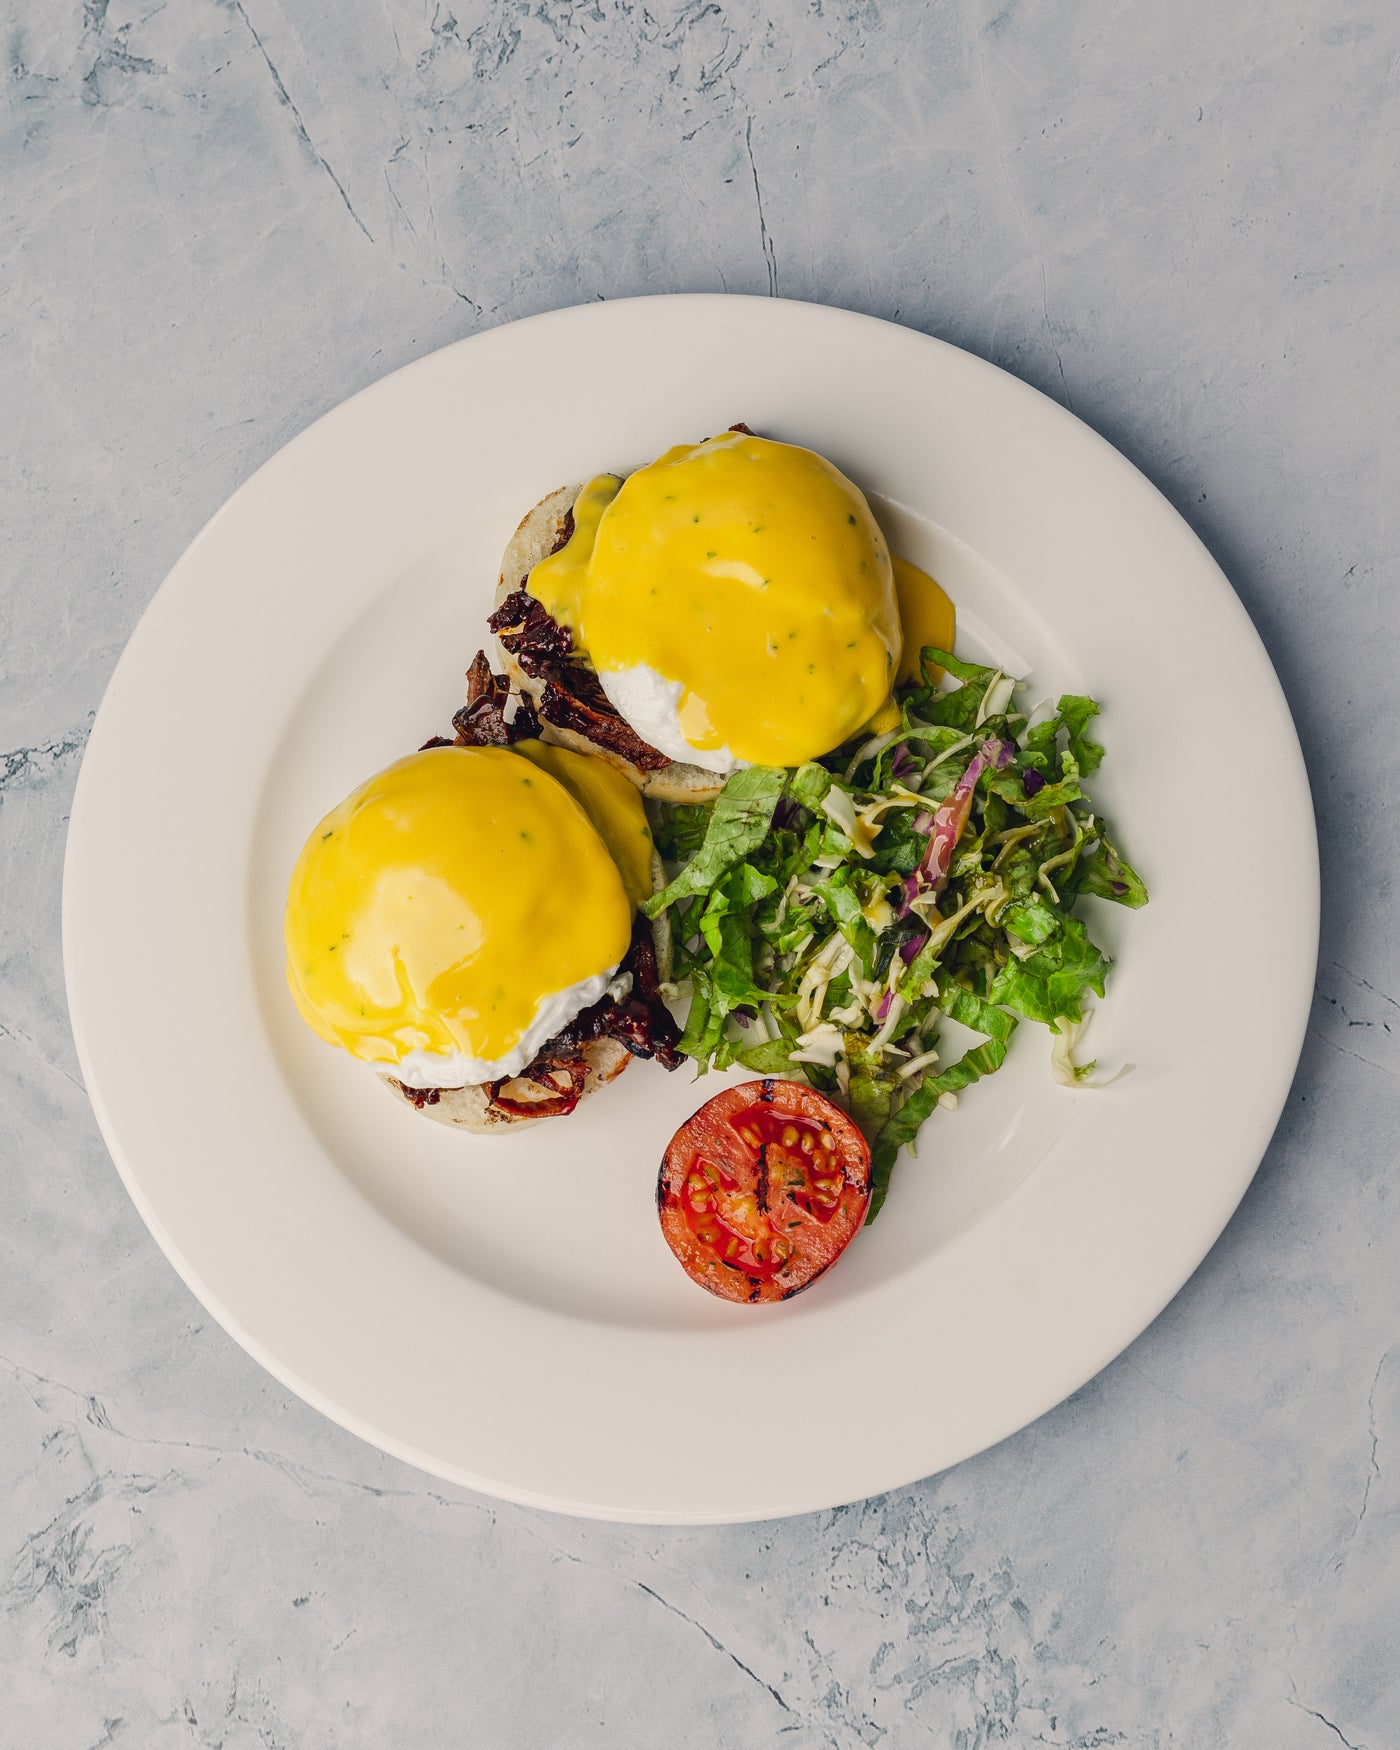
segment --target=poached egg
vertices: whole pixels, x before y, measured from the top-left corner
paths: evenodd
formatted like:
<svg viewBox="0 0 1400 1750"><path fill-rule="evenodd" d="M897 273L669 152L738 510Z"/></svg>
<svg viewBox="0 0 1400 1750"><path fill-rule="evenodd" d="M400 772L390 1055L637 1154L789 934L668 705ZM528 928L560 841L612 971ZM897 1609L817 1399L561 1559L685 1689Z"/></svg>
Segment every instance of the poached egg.
<svg viewBox="0 0 1400 1750"><path fill-rule="evenodd" d="M888 700L904 648L894 570L886 542L862 492L829 461L809 450L736 431L676 448L626 478L601 474L584 487L574 506L574 532L564 547L531 569L527 589L571 632L616 708L642 737L670 757L722 774L745 762L792 767L829 752L879 715Z"/></svg>
<svg viewBox="0 0 1400 1750"><path fill-rule="evenodd" d="M509 1078L523 1070L547 1040L613 987L631 939L634 906L651 888L651 838L640 796L625 777L588 756L526 740L513 749L446 746L411 754L370 779L327 815L309 835L291 877L285 917L287 983L300 1014L322 1039L410 1087L460 1087Z"/></svg>

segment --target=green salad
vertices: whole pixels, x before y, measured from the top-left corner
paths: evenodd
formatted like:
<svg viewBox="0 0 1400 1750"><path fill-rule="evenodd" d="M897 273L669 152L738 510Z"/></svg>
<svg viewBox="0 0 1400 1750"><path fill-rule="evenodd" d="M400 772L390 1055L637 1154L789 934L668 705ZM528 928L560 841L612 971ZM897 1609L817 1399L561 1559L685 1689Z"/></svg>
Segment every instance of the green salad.
<svg viewBox="0 0 1400 1750"><path fill-rule="evenodd" d="M677 874L646 906L657 928L664 979L691 1000L681 1048L702 1070L740 1065L759 1074L804 1079L848 1109L872 1146L871 1220L883 1204L896 1158L937 1107L953 1108L961 1091L1001 1066L1020 1019L1049 1028L1056 1076L1072 1086L1095 1069L1072 1056L1088 992L1103 996L1111 963L1074 909L1085 893L1135 908L1147 903L1146 886L1120 854L1083 788L1104 757L1088 730L1100 707L1088 697L1068 695L1051 712L1018 710L1014 678L930 647L922 652L923 683L896 692L900 724L794 770L750 766L736 771L710 806L654 804L657 846ZM983 1040L949 1064L939 1058L939 1026L947 1017L975 1031Z"/></svg>

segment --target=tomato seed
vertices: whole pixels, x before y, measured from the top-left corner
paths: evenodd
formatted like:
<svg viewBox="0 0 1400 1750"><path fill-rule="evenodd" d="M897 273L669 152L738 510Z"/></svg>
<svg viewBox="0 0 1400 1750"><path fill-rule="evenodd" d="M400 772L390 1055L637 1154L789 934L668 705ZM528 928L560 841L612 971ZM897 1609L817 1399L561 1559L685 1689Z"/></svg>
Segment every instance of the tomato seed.
<svg viewBox="0 0 1400 1750"><path fill-rule="evenodd" d="M813 1147L813 1141L810 1132L803 1132L800 1138L800 1144L802 1151L806 1154L811 1154Z"/></svg>
<svg viewBox="0 0 1400 1750"><path fill-rule="evenodd" d="M790 1124L785 1126L781 1134L781 1140L786 1147L793 1147L799 1142L799 1132L796 1126Z"/></svg>

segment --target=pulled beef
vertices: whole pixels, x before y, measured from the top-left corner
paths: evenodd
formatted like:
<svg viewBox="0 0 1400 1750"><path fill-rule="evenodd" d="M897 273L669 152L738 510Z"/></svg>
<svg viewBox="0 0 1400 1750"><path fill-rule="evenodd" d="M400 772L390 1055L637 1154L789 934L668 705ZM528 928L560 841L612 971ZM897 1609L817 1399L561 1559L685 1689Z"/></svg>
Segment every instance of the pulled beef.
<svg viewBox="0 0 1400 1750"><path fill-rule="evenodd" d="M407 1099L420 1111L426 1106L438 1104L441 1097L441 1090L436 1088L418 1088L399 1082L399 1086Z"/></svg>
<svg viewBox="0 0 1400 1750"><path fill-rule="evenodd" d="M485 703L502 712L510 696L510 686L507 678L494 674L484 650L478 650L466 674L467 690L467 708Z"/></svg>
<svg viewBox="0 0 1400 1750"><path fill-rule="evenodd" d="M570 664L561 664L550 670L539 706L541 716L556 727L568 729L601 748L623 757L643 771L660 770L672 764L670 758L645 742L615 710L592 669Z"/></svg>
<svg viewBox="0 0 1400 1750"><path fill-rule="evenodd" d="M518 1076L486 1084L489 1102L508 1114L518 1117L564 1116L573 1111L582 1096L588 1071L587 1063L579 1051L569 1052L551 1050L552 1042ZM531 1082L547 1091L538 1098L523 1099L510 1097L502 1091L514 1082Z"/></svg>
<svg viewBox="0 0 1400 1750"><path fill-rule="evenodd" d="M424 745L492 746L507 747L520 740L538 735L539 721L533 704L523 699L518 701L513 718L507 719L505 712L512 693L508 679L493 673L484 651L478 651L467 673L467 703L454 715L455 743L449 744L436 737Z"/></svg>
<svg viewBox="0 0 1400 1750"><path fill-rule="evenodd" d="M626 963L633 976L633 989L627 1001L629 1009L641 1006L646 1012L648 1050L639 1050L628 1044L634 1055L652 1056L669 1071L679 1067L684 1060L677 1048L681 1033L660 992L654 937L649 922L639 917L634 927L633 940Z"/></svg>
<svg viewBox="0 0 1400 1750"><path fill-rule="evenodd" d="M537 599L522 585L505 598L487 624L526 674L545 683L538 710L545 721L578 734L599 748L615 753L642 770L660 770L673 762L645 741L626 722L607 698L593 669L571 660L572 640L568 629L555 620Z"/></svg>
<svg viewBox="0 0 1400 1750"><path fill-rule="evenodd" d="M543 1047L542 1057L556 1050L566 1054L593 1040L608 1036L622 1044L634 1056L654 1059L669 1071L678 1067L683 1060L677 1049L679 1030L660 994L653 935L645 918L637 919L623 969L632 975L632 990L619 1002L607 996L582 1012Z"/></svg>
<svg viewBox="0 0 1400 1750"><path fill-rule="evenodd" d="M456 734L453 745L480 747L489 746L508 747L514 739L502 713L487 701L478 701L476 705L465 706L455 713L452 721Z"/></svg>
<svg viewBox="0 0 1400 1750"><path fill-rule="evenodd" d="M582 1013L546 1043L534 1060L510 1081L533 1083L545 1091L540 1098L514 1098L502 1092L511 1082L500 1081L486 1085L489 1100L503 1111L517 1117L564 1116L573 1110L582 1096L588 1068L583 1052L584 1045L602 1038L617 1039L634 1057L651 1058L672 1071L684 1061L677 1048L680 1031L660 995L653 937L646 919L638 918L624 968L632 974L632 990L620 1003L607 996Z"/></svg>
<svg viewBox="0 0 1400 1750"><path fill-rule="evenodd" d="M505 716L505 708L510 696L509 681L493 673L484 651L478 651L467 672L467 702L453 717L458 745L509 747L513 738Z"/></svg>
<svg viewBox="0 0 1400 1750"><path fill-rule="evenodd" d="M515 741L527 739L538 739L540 734L540 720L534 701L527 697L521 695L511 725L512 734Z"/></svg>
<svg viewBox="0 0 1400 1750"><path fill-rule="evenodd" d="M504 649L514 656L523 671L534 678L548 677L557 665L565 661L572 651L572 640L568 629L557 622L537 599L530 595L522 582L521 586L505 598L488 620L488 627L499 639Z"/></svg>

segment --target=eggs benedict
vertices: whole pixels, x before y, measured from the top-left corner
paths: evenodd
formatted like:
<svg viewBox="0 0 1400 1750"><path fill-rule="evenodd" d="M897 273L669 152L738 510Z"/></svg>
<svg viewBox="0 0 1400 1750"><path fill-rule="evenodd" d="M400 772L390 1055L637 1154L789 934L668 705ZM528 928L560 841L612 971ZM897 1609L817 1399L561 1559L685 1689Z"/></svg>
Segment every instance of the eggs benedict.
<svg viewBox="0 0 1400 1750"><path fill-rule="evenodd" d="M533 695L556 740L605 752L649 792L668 800L704 800L742 763L794 766L829 752L876 718L889 700L903 646L894 572L886 541L861 490L818 454L737 428L698 444L679 445L629 476L600 475L582 487L552 494L526 518L506 552L493 625L518 685Z"/></svg>
<svg viewBox="0 0 1400 1750"><path fill-rule="evenodd" d="M430 1116L477 1131L572 1110L585 1092L622 1071L630 1054L667 1056L668 1042L652 1025L655 976L646 926L634 930L634 906L651 889L653 850L641 798L625 777L588 756L526 738L514 746L438 745L401 759L360 786L317 825L305 843L290 880L285 917L286 973L293 1001L313 1032L381 1073L391 1089Z"/></svg>

